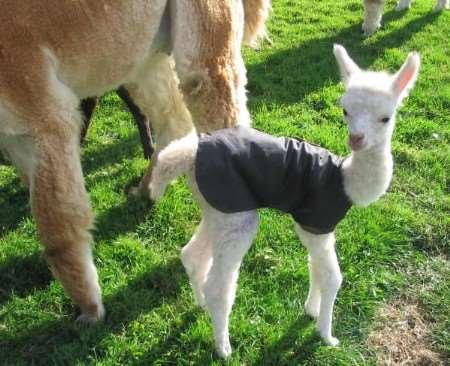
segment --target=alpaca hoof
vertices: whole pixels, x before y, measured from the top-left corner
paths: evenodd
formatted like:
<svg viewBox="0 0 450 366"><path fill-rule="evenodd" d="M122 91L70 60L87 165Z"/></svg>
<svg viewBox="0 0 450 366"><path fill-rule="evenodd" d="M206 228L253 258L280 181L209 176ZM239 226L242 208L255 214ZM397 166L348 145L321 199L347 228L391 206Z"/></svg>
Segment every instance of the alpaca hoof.
<svg viewBox="0 0 450 366"><path fill-rule="evenodd" d="M151 199L149 194L147 192L143 191L141 187L139 186L133 186L128 188L128 202L136 206L141 209L151 209L153 206L155 202Z"/></svg>
<svg viewBox="0 0 450 366"><path fill-rule="evenodd" d="M339 344L339 340L337 338L330 336L332 337L328 337L323 339L325 343L329 346L333 346L333 347L338 345Z"/></svg>
<svg viewBox="0 0 450 366"><path fill-rule="evenodd" d="M139 186L132 186L128 188L128 195L132 197L134 197L139 196L140 190L139 191Z"/></svg>
<svg viewBox="0 0 450 366"><path fill-rule="evenodd" d="M129 187L128 188L128 195L129 197L144 198L149 199L147 200L151 201L150 196L150 192L148 188L144 188L140 186L131 186Z"/></svg>
<svg viewBox="0 0 450 366"><path fill-rule="evenodd" d="M229 340L226 340L226 341L216 346L217 353L219 356L220 357L224 359L228 358L231 354L232 353L232 349Z"/></svg>
<svg viewBox="0 0 450 366"><path fill-rule="evenodd" d="M450 5L448 4L441 4L439 3L434 7L432 12L435 13L441 12L441 11L450 9Z"/></svg>
<svg viewBox="0 0 450 366"><path fill-rule="evenodd" d="M135 177L125 185L125 192L128 196L130 198L137 198L141 199L144 198L148 200L150 200L150 190L148 186L146 187L145 188L142 184L142 178L140 177Z"/></svg>
<svg viewBox="0 0 450 366"><path fill-rule="evenodd" d="M372 35L380 28L381 24L370 25L364 24L363 24L362 28L364 36L367 37L371 36Z"/></svg>
<svg viewBox="0 0 450 366"><path fill-rule="evenodd" d="M85 312L78 316L76 320L76 324L80 326L89 326L93 325L104 318L105 314L105 310L103 305L101 304L95 306L96 310L95 312Z"/></svg>
<svg viewBox="0 0 450 366"><path fill-rule="evenodd" d="M395 10L398 11L408 10L410 7L410 5L406 5L401 4L397 5L397 6Z"/></svg>

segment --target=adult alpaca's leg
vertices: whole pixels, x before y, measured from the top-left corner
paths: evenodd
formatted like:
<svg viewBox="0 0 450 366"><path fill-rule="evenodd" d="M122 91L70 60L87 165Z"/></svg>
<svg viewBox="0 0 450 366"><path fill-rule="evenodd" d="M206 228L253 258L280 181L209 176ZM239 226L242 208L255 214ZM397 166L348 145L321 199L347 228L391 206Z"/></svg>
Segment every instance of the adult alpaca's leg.
<svg viewBox="0 0 450 366"><path fill-rule="evenodd" d="M136 125L137 125L140 135L141 142L143 147L144 157L148 160L150 159L153 152L153 145L149 120L141 111L137 105L133 101L128 92L124 87L120 87L116 92L126 105L132 114ZM89 127L93 113L99 101L99 97L88 98L83 99L80 104L80 109L83 116L83 124L80 136L81 143L83 143Z"/></svg>
<svg viewBox="0 0 450 366"><path fill-rule="evenodd" d="M365 35L368 36L372 35L381 25L381 21L384 7L385 0L364 0L364 6L365 10L364 17L364 21L362 27Z"/></svg>
<svg viewBox="0 0 450 366"><path fill-rule="evenodd" d="M241 48L244 26L244 14L241 2L224 0L212 1L183 0L171 2L171 9L173 49L176 67L187 104L193 118L194 123L198 131L209 131L238 125L250 125L250 118L246 103L245 87L246 83L246 70L241 54Z"/></svg>
<svg viewBox="0 0 450 366"><path fill-rule="evenodd" d="M411 6L411 4L412 0L400 0L396 8L396 10L400 11L401 10L409 9Z"/></svg>
<svg viewBox="0 0 450 366"><path fill-rule="evenodd" d="M40 238L46 247L46 258L56 278L60 280L65 289L74 301L80 306L82 313L78 320L94 322L102 318L104 313L96 269L93 262L91 244L92 238L89 231L93 225L93 218L87 194L85 190L80 161L78 136L60 133L37 137L37 163L34 175L31 194L32 200L32 211L37 223Z"/></svg>
<svg viewBox="0 0 450 366"><path fill-rule="evenodd" d="M450 0L437 0L434 8L433 11L437 12L446 9L450 9Z"/></svg>
<svg viewBox="0 0 450 366"><path fill-rule="evenodd" d="M60 280L67 293L81 308L80 320L93 322L102 318L104 311L96 269L92 258L90 230L93 224L93 217L84 184L80 160L79 147L80 130L82 123L79 107L79 99L71 89L61 82L57 74L56 63L50 53L38 47L31 47L27 58L13 57L15 65L4 64L5 71L2 75L2 108L8 109L11 117L1 122L2 133L14 137L19 148L7 147L12 159L29 182L31 210L36 222L38 234L45 248L46 258L56 278ZM6 114L2 111L3 119Z"/></svg>
<svg viewBox="0 0 450 366"><path fill-rule="evenodd" d="M80 138L80 142L83 143L90 125L91 119L95 109L99 101L99 97L90 97L92 98L87 98L82 100L80 103L80 109L82 113L83 124L81 129Z"/></svg>
<svg viewBox="0 0 450 366"><path fill-rule="evenodd" d="M33 140L34 161L33 168L29 178L32 213L36 221L39 236L45 247L45 256L56 278L60 280L65 290L80 307L82 312L79 321L94 322L102 318L104 313L97 273L92 256L91 242L92 238L89 231L93 225L93 217L87 193L85 189L80 160L79 143L79 136L82 120L78 109L79 101L72 91L59 81L55 74L46 67L47 73L38 74L38 79L33 85L32 94L28 97L32 102L35 95L39 95L38 102L28 103L24 118L29 119L31 128L29 134Z"/></svg>
<svg viewBox="0 0 450 366"><path fill-rule="evenodd" d="M140 136L142 147L143 145L144 157L145 159L150 160L152 155L154 151L149 119L144 115L140 109L134 102L127 90L123 87L121 87L116 91L119 96L125 103L132 114L134 119L134 121L138 128Z"/></svg>
<svg viewBox="0 0 450 366"><path fill-rule="evenodd" d="M172 141L188 134L193 130L193 126L191 116L187 108L180 90L179 89L179 82L174 69L173 59L165 54L161 53L155 55L142 73L138 78L135 84L129 84L125 86L129 93L131 98L142 111L147 116L152 120L152 124L156 139L156 148L154 152L149 166L138 188L131 190L131 193L145 195L149 196L149 186L152 172L152 168L155 164L158 157L159 152Z"/></svg>
<svg viewBox="0 0 450 366"><path fill-rule="evenodd" d="M39 235L46 248L45 252L46 258L56 278L60 280L64 288L74 301L80 306L82 313L78 320L94 322L102 318L104 313L96 269L93 262L91 246L92 237L89 231L93 225L93 218L87 194L85 190L80 161L78 135L59 130L45 135L36 136L36 149L37 159L31 187L32 211L38 227ZM55 126L62 122L55 116L49 116L49 121Z"/></svg>
<svg viewBox="0 0 450 366"><path fill-rule="evenodd" d="M249 211L235 214L207 213L204 219L207 226L211 231L211 236L213 238L213 259L211 268L208 273L207 279L204 288L205 301L208 310L211 315L213 323L215 343L218 354L222 357L228 357L231 353L231 347L229 339L229 332L228 328L230 312L234 301L240 264L245 254L249 249L257 231L258 223L258 217L256 211Z"/></svg>
<svg viewBox="0 0 450 366"><path fill-rule="evenodd" d="M314 287L313 291L316 292L318 287L320 291L320 309L318 315L317 323L318 329L323 340L328 344L333 346L339 343L338 339L332 336L332 316L334 304L337 294L342 282L342 277L334 248L335 242L334 233L317 235L308 232L304 230L298 225L296 225L296 230L303 244L308 250L310 258L310 265L312 269L311 287ZM317 301L317 297L313 295L313 299L307 298L312 302ZM314 312L318 311L315 307Z"/></svg>

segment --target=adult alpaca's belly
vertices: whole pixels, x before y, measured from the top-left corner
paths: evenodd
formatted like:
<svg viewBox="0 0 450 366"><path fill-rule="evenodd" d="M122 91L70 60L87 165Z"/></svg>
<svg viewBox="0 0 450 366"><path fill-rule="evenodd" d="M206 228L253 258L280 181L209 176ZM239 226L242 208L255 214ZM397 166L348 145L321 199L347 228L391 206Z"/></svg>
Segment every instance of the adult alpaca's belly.
<svg viewBox="0 0 450 366"><path fill-rule="evenodd" d="M139 0L127 1L105 0L87 0L82 2L67 0L36 0L31 2L23 1L3 0L0 4L0 64L3 76L0 84L1 88L17 88L18 80L23 84L31 83L43 85L44 80L54 76L80 98L101 94L133 78L141 66L145 63L154 51L153 47L168 0ZM21 80L21 75L27 75L27 80ZM32 86L28 89L38 89Z"/></svg>
<svg viewBox="0 0 450 366"><path fill-rule="evenodd" d="M101 95L110 90L115 89L124 84L136 82L140 75L144 72L152 57L155 53L168 50L169 44L169 15L164 1L159 1L159 6L154 8L149 16L121 16L118 22L111 24L107 31L98 32L95 28L92 33L83 35L77 43L77 47L49 50L50 58L54 57L54 62L57 66L57 78L73 90L80 99L88 97Z"/></svg>

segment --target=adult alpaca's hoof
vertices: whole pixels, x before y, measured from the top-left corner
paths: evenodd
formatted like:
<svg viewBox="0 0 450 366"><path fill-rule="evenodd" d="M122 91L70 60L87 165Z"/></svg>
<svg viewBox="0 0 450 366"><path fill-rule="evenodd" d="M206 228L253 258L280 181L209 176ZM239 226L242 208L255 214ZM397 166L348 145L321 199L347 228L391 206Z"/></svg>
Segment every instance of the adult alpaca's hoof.
<svg viewBox="0 0 450 366"><path fill-rule="evenodd" d="M398 4L396 8L396 11L401 11L409 9L411 6L411 1L407 0L401 0Z"/></svg>
<svg viewBox="0 0 450 366"><path fill-rule="evenodd" d="M126 188L128 196L134 198L139 197L145 197L144 193L143 195L139 185L133 185Z"/></svg>
<svg viewBox="0 0 450 366"><path fill-rule="evenodd" d="M128 199L132 202L139 202L151 208L154 205L155 201L151 199L150 195L150 191L149 188L144 188L143 186L139 185L135 185L129 184L126 188Z"/></svg>
<svg viewBox="0 0 450 366"><path fill-rule="evenodd" d="M131 181L130 181L126 184L125 188L125 192L129 198L134 198L145 199L150 200L150 188L142 185L142 177L135 176Z"/></svg>
<svg viewBox="0 0 450 366"><path fill-rule="evenodd" d="M433 12L436 13L441 11L450 9L450 0L438 0L434 8L433 7Z"/></svg>
<svg viewBox="0 0 450 366"><path fill-rule="evenodd" d="M381 27L381 23L375 24L371 24L363 23L362 28L363 33L365 37L368 37L372 35Z"/></svg>
<svg viewBox="0 0 450 366"><path fill-rule="evenodd" d="M104 319L106 313L103 304L98 304L100 305L95 305L95 311L85 312L78 316L76 320L76 324L80 326L90 326Z"/></svg>
<svg viewBox="0 0 450 366"><path fill-rule="evenodd" d="M139 188L137 187L132 187L134 188L131 193L129 189L128 200L127 205L129 209L135 212L140 212L142 213L147 212L152 209L155 203L155 201L151 200L149 196L146 194L142 194Z"/></svg>

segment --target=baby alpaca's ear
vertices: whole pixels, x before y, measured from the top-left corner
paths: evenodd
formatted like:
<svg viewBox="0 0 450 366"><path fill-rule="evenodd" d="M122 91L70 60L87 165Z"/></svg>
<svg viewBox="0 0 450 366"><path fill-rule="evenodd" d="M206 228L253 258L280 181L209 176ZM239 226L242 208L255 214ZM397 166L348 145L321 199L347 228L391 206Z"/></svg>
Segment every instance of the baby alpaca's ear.
<svg viewBox="0 0 450 366"><path fill-rule="evenodd" d="M408 56L405 62L400 69L394 76L392 85L392 89L399 102L400 103L404 97L406 97L414 85L417 78L420 65L420 55L416 52L411 52Z"/></svg>
<svg viewBox="0 0 450 366"><path fill-rule="evenodd" d="M346 86L352 75L361 71L357 64L352 60L343 46L336 44L334 44L333 52L337 61L342 79Z"/></svg>

